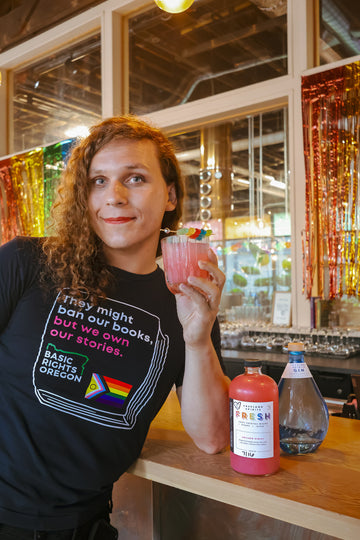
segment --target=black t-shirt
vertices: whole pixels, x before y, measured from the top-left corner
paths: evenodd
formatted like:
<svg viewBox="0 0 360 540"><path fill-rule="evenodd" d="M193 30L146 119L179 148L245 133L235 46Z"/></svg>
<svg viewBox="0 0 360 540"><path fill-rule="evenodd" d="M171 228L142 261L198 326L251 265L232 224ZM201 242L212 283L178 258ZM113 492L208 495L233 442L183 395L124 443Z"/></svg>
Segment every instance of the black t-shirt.
<svg viewBox="0 0 360 540"><path fill-rule="evenodd" d="M143 445L150 423L161 407L173 385L181 386L184 368L184 344L181 327L176 312L175 297L167 290L163 272L160 268L147 275L135 275L113 267L114 282L107 292L107 298L94 305L85 297L81 300L73 298L65 289L61 301L55 293L38 286L41 267L39 238L17 238L0 248L0 367L1 371L0 410L0 522L36 529L62 529L74 527L104 507L110 496L113 483L137 458ZM213 340L220 359L220 338L218 323L213 328Z"/></svg>

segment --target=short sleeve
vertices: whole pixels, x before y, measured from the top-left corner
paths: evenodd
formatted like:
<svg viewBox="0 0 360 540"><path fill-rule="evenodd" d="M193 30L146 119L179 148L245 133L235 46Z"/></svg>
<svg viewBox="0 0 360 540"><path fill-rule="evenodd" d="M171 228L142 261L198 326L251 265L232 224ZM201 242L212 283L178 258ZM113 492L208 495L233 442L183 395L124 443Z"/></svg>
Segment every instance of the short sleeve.
<svg viewBox="0 0 360 540"><path fill-rule="evenodd" d="M34 248L37 243L37 239L22 237L17 237L0 247L0 332L2 332L7 325L16 307L19 300L30 283L34 276L34 261L36 261L36 255L34 258Z"/></svg>

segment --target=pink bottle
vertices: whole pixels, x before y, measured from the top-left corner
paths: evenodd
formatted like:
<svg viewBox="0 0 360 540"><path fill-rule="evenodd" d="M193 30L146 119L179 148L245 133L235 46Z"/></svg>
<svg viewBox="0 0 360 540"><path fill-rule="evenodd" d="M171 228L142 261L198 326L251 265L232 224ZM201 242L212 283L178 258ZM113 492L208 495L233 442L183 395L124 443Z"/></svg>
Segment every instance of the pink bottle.
<svg viewBox="0 0 360 540"><path fill-rule="evenodd" d="M245 364L245 373L238 376L231 382L229 391L230 405L231 450L230 454L231 466L235 471L252 475L268 475L274 473L279 469L280 461L279 428L279 407L278 388L274 380L261 372L261 361L247 360Z"/></svg>

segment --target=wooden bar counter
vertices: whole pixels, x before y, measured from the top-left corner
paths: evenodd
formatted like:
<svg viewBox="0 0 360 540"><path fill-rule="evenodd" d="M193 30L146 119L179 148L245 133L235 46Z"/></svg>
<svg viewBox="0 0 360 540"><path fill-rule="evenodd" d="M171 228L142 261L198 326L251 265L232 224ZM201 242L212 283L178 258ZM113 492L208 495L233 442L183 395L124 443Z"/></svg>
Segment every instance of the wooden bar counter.
<svg viewBox="0 0 360 540"><path fill-rule="evenodd" d="M182 427L179 407L175 392L171 392L167 401L152 424L141 456L128 472L133 475L230 505L322 534L310 537L323 538L328 537L349 540L360 538L360 421L331 416L329 429L326 439L315 453L302 456L281 455L280 469L276 474L266 477L254 477L236 473L230 466L229 449L217 455L208 455L197 449Z"/></svg>

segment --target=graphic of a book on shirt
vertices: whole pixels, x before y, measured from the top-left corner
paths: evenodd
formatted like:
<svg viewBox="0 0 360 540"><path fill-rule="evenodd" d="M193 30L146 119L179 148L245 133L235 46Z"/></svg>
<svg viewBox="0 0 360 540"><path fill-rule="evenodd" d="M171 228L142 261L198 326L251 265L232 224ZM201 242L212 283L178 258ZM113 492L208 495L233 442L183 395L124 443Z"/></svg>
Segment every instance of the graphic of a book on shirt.
<svg viewBox="0 0 360 540"><path fill-rule="evenodd" d="M40 347L33 369L33 383L35 393L41 404L78 418L108 427L123 429L131 429L134 425L138 415L153 395L165 364L170 339L162 333L158 317L137 307L110 299L105 299L101 305L89 308L88 313L84 315L72 306L65 312L61 302L55 301L45 326ZM85 317L91 322L95 317L97 322L92 324L92 330L99 321L110 319L114 312L123 314L123 321L127 316L128 334L114 329L121 326L119 318L115 324L92 333L92 338L87 338ZM123 335L130 336L124 346ZM115 344L110 345L109 335ZM107 312L107 319L102 315ZM106 337L107 343L102 342Z"/></svg>

